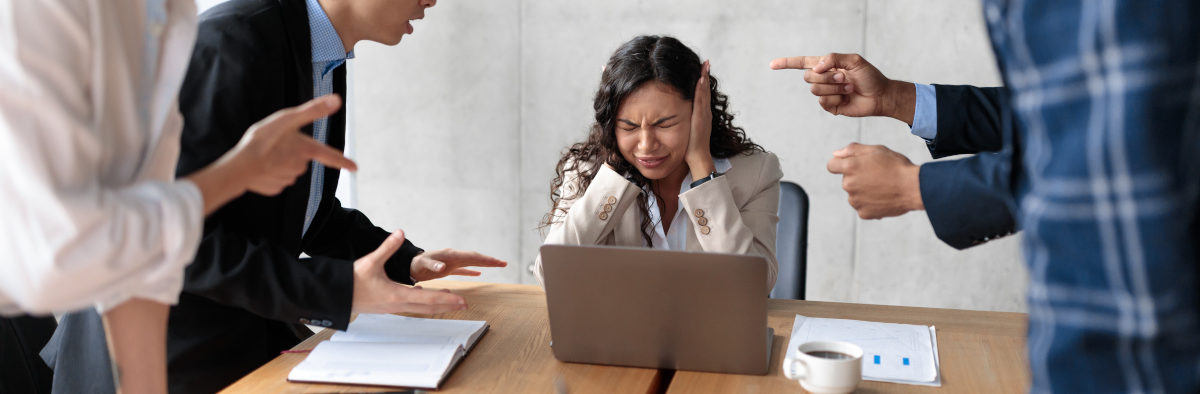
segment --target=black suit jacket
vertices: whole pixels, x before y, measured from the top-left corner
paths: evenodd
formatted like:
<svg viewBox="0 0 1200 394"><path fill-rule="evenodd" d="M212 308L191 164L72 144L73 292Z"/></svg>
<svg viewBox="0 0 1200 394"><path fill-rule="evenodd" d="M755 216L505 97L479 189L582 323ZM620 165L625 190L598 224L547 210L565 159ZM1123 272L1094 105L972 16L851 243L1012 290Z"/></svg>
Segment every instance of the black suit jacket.
<svg viewBox="0 0 1200 394"><path fill-rule="evenodd" d="M270 197L247 193L208 217L196 260L187 268L184 289L179 302L170 312L168 339L169 386L172 392L211 392L221 388L267 362L311 334L301 323L345 330L349 321L353 294L352 262L377 248L389 234L356 210L343 208L334 195L340 171L329 168L325 171L322 201L306 235L301 237L312 174L306 173L278 196ZM182 177L211 163L233 147L252 124L280 109L301 104L312 98L313 88L309 24L304 0L232 0L201 14L197 39L179 99L185 122L177 173ZM423 251L408 241L384 266L391 279L408 284L410 259ZM343 149L345 109L329 118L328 145ZM334 91L345 97L345 66L334 70ZM301 251L313 257L299 259ZM311 136L311 125L303 130Z"/></svg>
<svg viewBox="0 0 1200 394"><path fill-rule="evenodd" d="M959 154L976 153L971 157L950 161L929 162L921 166L919 178L923 204L937 236L952 247L963 249L1011 234L1018 230L1017 210L1012 191L1012 148L1005 148L1004 139L1016 137L1011 131L1012 119L1008 105L1008 91L1003 88L979 88L971 86L936 85L938 131L935 139L926 142L933 157L938 158Z"/></svg>

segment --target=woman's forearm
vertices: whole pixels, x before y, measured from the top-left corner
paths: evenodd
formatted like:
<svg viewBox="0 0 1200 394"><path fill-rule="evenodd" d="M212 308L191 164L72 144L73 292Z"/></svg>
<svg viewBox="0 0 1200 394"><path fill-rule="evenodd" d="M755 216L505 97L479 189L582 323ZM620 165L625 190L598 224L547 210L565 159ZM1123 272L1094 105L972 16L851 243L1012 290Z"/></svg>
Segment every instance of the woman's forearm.
<svg viewBox="0 0 1200 394"><path fill-rule="evenodd" d="M104 313L104 322L114 379L119 394L163 393L167 392L166 361L166 335L169 306L165 304L134 298Z"/></svg>
<svg viewBox="0 0 1200 394"><path fill-rule="evenodd" d="M184 178L194 183L201 192L204 202L204 215L209 215L225 204L246 192L246 186L245 171L239 167L236 161L229 157L222 157L221 159Z"/></svg>

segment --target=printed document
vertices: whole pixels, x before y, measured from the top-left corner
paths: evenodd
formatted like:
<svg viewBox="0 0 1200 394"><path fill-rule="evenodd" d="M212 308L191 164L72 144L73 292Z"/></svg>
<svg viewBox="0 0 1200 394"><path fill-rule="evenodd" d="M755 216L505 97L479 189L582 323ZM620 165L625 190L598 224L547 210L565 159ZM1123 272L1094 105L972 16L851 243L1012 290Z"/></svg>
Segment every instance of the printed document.
<svg viewBox="0 0 1200 394"><path fill-rule="evenodd" d="M930 326L874 322L842 319L815 318L796 315L791 337L786 348L785 358L794 358L797 347L802 343L814 341L838 341L854 343L863 349L862 367L863 379L868 380L932 386L941 386L935 327Z"/></svg>

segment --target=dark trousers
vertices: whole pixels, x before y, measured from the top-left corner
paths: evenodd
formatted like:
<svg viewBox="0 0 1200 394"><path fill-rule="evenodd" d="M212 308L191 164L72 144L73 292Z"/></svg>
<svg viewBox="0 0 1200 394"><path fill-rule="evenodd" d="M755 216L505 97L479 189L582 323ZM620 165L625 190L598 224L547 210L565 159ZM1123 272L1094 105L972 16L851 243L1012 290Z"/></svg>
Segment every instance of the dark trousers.
<svg viewBox="0 0 1200 394"><path fill-rule="evenodd" d="M53 316L42 317L19 316L15 317L0 317L0 394L39 393L50 393L53 375L51 370L38 355L41 350L50 339L57 326L56 321Z"/></svg>

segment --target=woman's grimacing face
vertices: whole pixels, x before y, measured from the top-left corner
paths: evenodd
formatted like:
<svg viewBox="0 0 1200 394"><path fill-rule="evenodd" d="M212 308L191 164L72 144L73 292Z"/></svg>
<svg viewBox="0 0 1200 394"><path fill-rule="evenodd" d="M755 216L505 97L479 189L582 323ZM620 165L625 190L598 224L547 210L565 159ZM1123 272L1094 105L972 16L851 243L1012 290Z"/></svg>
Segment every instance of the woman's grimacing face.
<svg viewBox="0 0 1200 394"><path fill-rule="evenodd" d="M692 102L684 99L673 87L658 81L651 81L643 84L623 100L618 110L615 132L619 150L624 159L635 166L642 176L653 181L677 177L682 180L688 170L685 160L690 136Z"/></svg>

